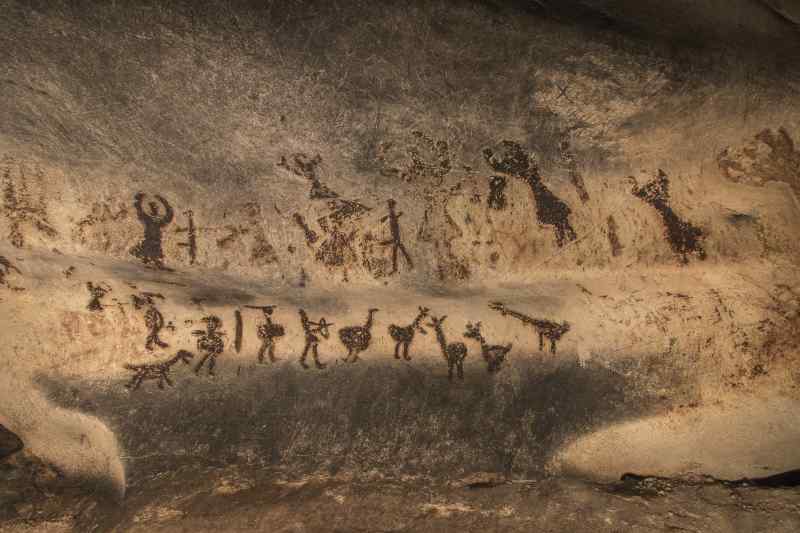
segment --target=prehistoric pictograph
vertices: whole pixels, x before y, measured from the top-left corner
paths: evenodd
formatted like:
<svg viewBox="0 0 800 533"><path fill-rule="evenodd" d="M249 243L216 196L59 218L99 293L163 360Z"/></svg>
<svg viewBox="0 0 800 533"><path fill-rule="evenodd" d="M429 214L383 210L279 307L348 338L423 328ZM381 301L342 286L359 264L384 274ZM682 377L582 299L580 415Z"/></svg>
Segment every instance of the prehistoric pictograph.
<svg viewBox="0 0 800 533"><path fill-rule="evenodd" d="M567 140L563 140L560 145L561 159L563 165L568 169L570 180L576 191L582 203L588 202L589 196L585 186L583 178L580 172L576 158L570 147L570 142Z"/></svg>
<svg viewBox="0 0 800 533"><path fill-rule="evenodd" d="M132 371L133 375L125 387L133 391L137 390L141 385L143 381L150 380L157 380L158 389L164 389L165 383L173 388L174 384L169 375L173 366L179 362L189 365L194 354L185 350L179 350L174 357L159 363L143 364L124 364L125 368Z"/></svg>
<svg viewBox="0 0 800 533"><path fill-rule="evenodd" d="M314 231L310 228L302 215L298 213L294 213L293 218L296 224L300 227L304 234L305 239L308 246L310 247L318 241L319 237Z"/></svg>
<svg viewBox="0 0 800 533"><path fill-rule="evenodd" d="M8 259L3 256L0 256L0 286L10 287L10 285L6 279L7 276L11 274L12 271L18 274L22 274Z"/></svg>
<svg viewBox="0 0 800 533"><path fill-rule="evenodd" d="M461 342L447 343L442 327L442 325L448 316L443 316L439 318L431 315L430 318L431 322L428 325L434 329L444 358L448 366L448 379L452 381L455 370L458 378L463 380L464 376L463 367L463 363L467 355L467 349L464 343Z"/></svg>
<svg viewBox="0 0 800 533"><path fill-rule="evenodd" d="M309 368L305 361L310 350L312 352L315 364L318 369L324 369L327 365L319 361L318 347L320 340L319 335L324 339L328 339L330 335L329 329L333 324L327 323L324 317L320 318L319 322L312 322L306 313L304 309L299 309L300 320L305 334L305 345L300 359L300 363L305 369Z"/></svg>
<svg viewBox="0 0 800 533"><path fill-rule="evenodd" d="M756 134L754 138L743 146L737 148L727 147L716 157L720 170L729 180L740 183L757 186L761 186L770 181L781 181L790 185L800 199L800 154L790 133L782 127L776 131L769 129L765 129Z"/></svg>
<svg viewBox="0 0 800 533"><path fill-rule="evenodd" d="M224 341L222 337L226 334L219 329L223 326L220 318L213 315L209 315L200 320L206 323L206 330L194 330L192 334L198 337L197 344L198 350L204 354L194 369L195 374L198 374L208 360L207 372L209 376L215 375L216 358L224 351Z"/></svg>
<svg viewBox="0 0 800 533"><path fill-rule="evenodd" d="M265 306L246 306L247 308L261 310L263 314L264 322L257 327L257 335L261 342L258 354L258 362L263 364L265 354L268 355L270 362L278 361L275 355L275 346L277 339L285 335L285 330L283 326L272 321L272 315L276 306L271 305Z"/></svg>
<svg viewBox="0 0 800 533"><path fill-rule="evenodd" d="M412 132L413 142L407 150L410 161L405 170L401 172L401 178L409 182L430 179L441 179L450 172L452 166L449 146L446 140L435 140L421 131L416 130Z"/></svg>
<svg viewBox="0 0 800 533"><path fill-rule="evenodd" d="M356 263L357 259L357 255L353 245L356 234L358 230L353 228L349 233L345 233L342 229L340 221L334 221L327 232L328 236L320 244L315 255L316 260L330 269L342 268L344 281L348 281L348 266Z"/></svg>
<svg viewBox="0 0 800 533"><path fill-rule="evenodd" d="M392 269L389 273L390 275L398 272L398 253L402 253L403 257L410 269L413 269L413 262L405 247L402 242L400 231L399 219L404 213L396 213L396 203L394 199L387 200L389 214L382 218L381 222L388 222L391 236L389 240L384 241L380 244L387 246L392 246Z"/></svg>
<svg viewBox="0 0 800 533"><path fill-rule="evenodd" d="M102 311L104 308L101 301L103 297L107 295L112 290L110 286L106 284L95 284L90 281L85 285L90 293L90 300L86 308L91 311Z"/></svg>
<svg viewBox="0 0 800 533"><path fill-rule="evenodd" d="M338 198L339 194L330 189L320 181L319 175L322 158L319 154L312 158L303 153L295 153L290 155L288 160L286 156L282 156L278 165L290 171L296 175L308 179L311 183L311 188L309 192L309 198L313 200Z"/></svg>
<svg viewBox="0 0 800 533"><path fill-rule="evenodd" d="M481 321L474 324L467 323L464 337L476 340L480 343L482 356L487 363L487 371L491 373L499 371L507 355L510 351L512 347L511 342L506 345L489 345L481 333Z"/></svg>
<svg viewBox="0 0 800 533"><path fill-rule="evenodd" d="M5 214L9 222L9 240L12 245L18 248L23 248L25 241L23 226L28 225L50 238L56 237L58 233L50 222L46 208L44 194L40 194L37 200L33 199L28 187L28 181L23 168L19 169L18 187L14 182L10 166L6 166L4 173L3 205ZM43 176L39 176L41 182L44 178Z"/></svg>
<svg viewBox="0 0 800 533"><path fill-rule="evenodd" d="M419 307L419 312L411 324L404 327L398 326L393 324L389 326L388 330L391 337L396 343L394 350L394 358L400 359L400 350L402 346L403 357L406 361L410 361L409 349L416 332L424 335L428 333L421 325L421 321L428 316L429 309L425 307Z"/></svg>
<svg viewBox="0 0 800 533"><path fill-rule="evenodd" d="M556 342L570 330L570 324L566 321L559 323L547 320L534 318L519 312L507 309L503 303L499 302L494 302L489 304L490 309L498 311L504 316L511 316L534 328L538 335L539 339L539 350L544 351L544 337L550 341L550 353L556 354Z"/></svg>
<svg viewBox="0 0 800 533"><path fill-rule="evenodd" d="M494 176L490 179L489 184L490 190L488 200L488 208L496 210L501 210L505 209L507 202L505 194L505 190L507 185L507 179L503 176Z"/></svg>
<svg viewBox="0 0 800 533"><path fill-rule="evenodd" d="M358 355L369 347L372 338L371 331L373 323L373 315L380 310L374 308L369 309L366 321L363 326L354 326L339 329L338 334L341 341L348 350L348 354L344 359L344 361L352 363L359 360Z"/></svg>
<svg viewBox="0 0 800 533"><path fill-rule="evenodd" d="M633 177L628 178L633 182L632 194L650 205L659 212L665 227L665 235L674 253L680 256L682 263L688 264L688 254L694 254L701 260L705 259L706 255L701 242L704 236L702 230L688 222L680 219L670 206L669 189L669 180L665 172L659 169L657 175L654 179L642 186L638 185Z"/></svg>
<svg viewBox="0 0 800 533"><path fill-rule="evenodd" d="M243 338L243 319L241 311L237 308L234 312L235 322L235 327L234 348L237 353L241 353Z"/></svg>
<svg viewBox="0 0 800 533"><path fill-rule="evenodd" d="M145 325L148 330L145 346L147 350L152 351L156 345L161 348L165 348L170 345L160 339L160 332L164 326L164 320L163 316L156 306L155 301L156 298L164 300L164 296L160 294L147 292L143 292L137 295L132 295L134 308L138 310L146 308L144 317L145 321Z"/></svg>
<svg viewBox="0 0 800 533"><path fill-rule="evenodd" d="M140 192L135 195L134 205L139 220L144 227L144 235L143 240L131 249L130 253L141 260L146 265L161 269L166 269L163 260L162 235L164 227L170 224L174 217L174 211L168 202L160 195L154 196L157 201L148 201L146 210L143 205L146 195Z"/></svg>
<svg viewBox="0 0 800 533"><path fill-rule="evenodd" d="M197 256L197 229L194 222L194 214L192 210L187 210L183 213L187 218L187 227L180 227L176 229L176 233L186 233L187 239L186 241L177 243L178 246L187 248L190 260L189 264L194 266Z"/></svg>
<svg viewBox="0 0 800 533"><path fill-rule="evenodd" d="M560 248L568 242L576 240L576 235L569 220L571 213L570 207L553 193L542 181L537 164L533 156L527 152L516 142L504 140L500 144L501 153L495 153L490 147L484 150L484 158L489 166L496 172L507 174L519 179L528 184L533 194L535 202L536 217L540 224L553 226L555 231L556 243Z"/></svg>
<svg viewBox="0 0 800 533"><path fill-rule="evenodd" d="M615 257L621 255L623 247L619 239L618 232L618 226L612 214L607 217L607 235L612 254Z"/></svg>

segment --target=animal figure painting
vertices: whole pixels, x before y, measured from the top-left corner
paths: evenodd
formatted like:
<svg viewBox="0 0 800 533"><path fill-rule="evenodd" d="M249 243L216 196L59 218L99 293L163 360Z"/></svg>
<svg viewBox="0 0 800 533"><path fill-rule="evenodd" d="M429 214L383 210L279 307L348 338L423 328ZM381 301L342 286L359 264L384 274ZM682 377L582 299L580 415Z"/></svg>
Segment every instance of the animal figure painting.
<svg viewBox="0 0 800 533"><path fill-rule="evenodd" d="M157 385L159 389L164 389L165 383L173 388L174 384L170 377L170 373L173 366L179 362L188 365L195 354L184 350L179 350L175 356L163 362L148 364L137 364L139 365L128 364L124 365L126 369L130 370L134 373L130 381L124 386L132 391L137 390L145 380L157 380Z"/></svg>
<svg viewBox="0 0 800 533"><path fill-rule="evenodd" d="M425 335L426 331L421 325L422 320L428 316L429 309L424 307L419 307L419 312L415 319L408 326L398 326L394 324L390 325L388 329L391 338L395 341L394 356L396 359L400 359L400 352L402 347L402 356L407 361L411 360L409 353L410 346L413 341L416 332Z"/></svg>

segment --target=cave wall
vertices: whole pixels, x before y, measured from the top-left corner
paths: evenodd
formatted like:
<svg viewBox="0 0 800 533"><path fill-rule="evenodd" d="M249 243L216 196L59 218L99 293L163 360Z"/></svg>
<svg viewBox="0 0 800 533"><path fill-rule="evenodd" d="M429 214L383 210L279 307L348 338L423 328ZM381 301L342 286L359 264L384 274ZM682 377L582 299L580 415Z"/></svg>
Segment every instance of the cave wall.
<svg viewBox="0 0 800 533"><path fill-rule="evenodd" d="M446 474L495 469L511 475L571 472L608 478L637 467L668 476L696 471L734 478L796 467L790 412L797 404L798 252L800 165L794 13L782 2L742 3L726 11L713 2L674 11L697 26L656 25L650 3L600 2L349 4L286 3L134 4L4 2L0 118L0 301L2 316L0 423L19 434L30 450L73 474L110 480L120 493L128 481L185 459L279 465L298 470L355 469ZM339 329L364 325L370 308L376 308L369 346L354 363ZM408 359L397 358L390 325L408 326L422 308L428 309ZM276 344L277 362L258 356L265 306L276 306L269 319L285 327ZM317 323L321 368L297 364L307 342L299 309ZM443 317L446 341L465 344L462 379L456 351L440 348L430 316ZM698 446L715 426L731 431L710 451ZM478 323L493 351L464 336ZM151 379L164 361L169 383ZM622 459L614 452L622 442L632 451ZM180 349L194 354L184 366Z"/></svg>

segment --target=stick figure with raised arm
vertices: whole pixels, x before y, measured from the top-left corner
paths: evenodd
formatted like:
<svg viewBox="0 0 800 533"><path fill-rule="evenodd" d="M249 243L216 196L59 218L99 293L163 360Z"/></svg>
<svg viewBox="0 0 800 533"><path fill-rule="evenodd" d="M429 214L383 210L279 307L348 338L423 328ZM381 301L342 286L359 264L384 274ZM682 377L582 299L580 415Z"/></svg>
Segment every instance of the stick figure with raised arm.
<svg viewBox="0 0 800 533"><path fill-rule="evenodd" d="M143 205L145 194L140 192L135 195L134 205L136 209L138 218L144 226L144 235L143 240L131 249L130 253L141 260L144 264L154 266L160 269L166 269L163 263L162 234L163 228L172 222L174 215L173 209L161 195L154 195L158 202L149 200L146 211ZM159 208L159 201L164 210Z"/></svg>
<svg viewBox="0 0 800 533"><path fill-rule="evenodd" d="M404 245L403 245L400 232L399 219L403 214L402 212L398 213L395 211L396 203L394 199L390 199L387 201L389 213L381 219L381 223L388 221L391 237L389 240L381 242L382 245L392 245L392 269L390 275L398 272L398 251L402 254L409 267L413 270L413 262Z"/></svg>
<svg viewBox="0 0 800 533"><path fill-rule="evenodd" d="M304 330L306 343L300 359L300 363L305 369L309 368L306 363L306 359L309 351L312 352L315 364L318 369L323 369L327 366L319 361L318 346L320 339L317 334L321 335L325 339L329 339L329 327L333 325L332 323L327 323L323 316L318 323L310 321L304 309L299 309L302 326Z"/></svg>

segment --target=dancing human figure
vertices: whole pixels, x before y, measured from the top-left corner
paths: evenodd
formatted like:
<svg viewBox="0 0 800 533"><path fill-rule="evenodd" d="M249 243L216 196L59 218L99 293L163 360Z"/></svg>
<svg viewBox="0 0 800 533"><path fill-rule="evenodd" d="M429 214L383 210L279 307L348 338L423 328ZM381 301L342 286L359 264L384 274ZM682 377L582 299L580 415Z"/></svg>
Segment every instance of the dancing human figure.
<svg viewBox="0 0 800 533"><path fill-rule="evenodd" d="M259 309L263 312L264 323L259 325L257 329L257 335L262 343L259 349L258 356L258 362L263 364L265 354L268 355L270 362L275 362L277 359L274 354L276 339L285 335L285 330L283 326L273 322L271 317L276 306L270 305L268 306L245 306L254 309Z"/></svg>
<svg viewBox="0 0 800 533"><path fill-rule="evenodd" d="M154 350L154 346L165 348L170 345L161 340L159 335L161 330L164 326L164 317L156 307L154 298L165 299L162 295L148 292L144 292L139 295L132 295L134 309L139 309L146 307L144 318L148 333L145 344L145 348L150 351Z"/></svg>
<svg viewBox="0 0 800 533"><path fill-rule="evenodd" d="M110 287L104 284L94 285L90 280L86 285L90 295L90 300L86 308L91 311L102 311L104 308L101 301L102 298L111 291Z"/></svg>
<svg viewBox="0 0 800 533"><path fill-rule="evenodd" d="M307 313L303 309L299 309L300 320L305 333L305 346L299 362L305 369L309 368L305 361L310 350L314 359L315 364L318 369L324 369L327 365L319 361L318 346L320 339L317 335L318 334L325 339L329 339L329 327L333 325L332 323L327 323L324 317L320 318L320 322L312 322L308 317Z"/></svg>
<svg viewBox="0 0 800 533"><path fill-rule="evenodd" d="M197 349L204 353L194 370L195 374L198 374L208 359L208 375L213 376L216 363L216 358L224 351L224 344L223 337L225 333L219 330L222 326L222 320L215 316L211 315L202 319L206 324L206 330L194 330L192 334L199 337L197 341Z"/></svg>
<svg viewBox="0 0 800 533"><path fill-rule="evenodd" d="M161 195L154 195L158 202L148 201L147 210L143 207L145 194L140 192L135 195L134 204L138 218L144 227L144 235L143 240L131 249L130 253L141 260L144 264L153 266L160 269L166 269L163 263L162 232L164 227L171 223L174 217L173 209ZM160 201L163 211L158 207Z"/></svg>
<svg viewBox="0 0 800 533"><path fill-rule="evenodd" d="M402 212L398 213L395 211L396 203L394 199L390 199L387 201L389 214L381 219L381 223L388 221L391 236L389 240L383 241L382 245L392 245L392 269L390 275L398 272L398 253L401 253L410 268L413 269L413 262L404 245L403 245L400 232L399 219L403 214Z"/></svg>

